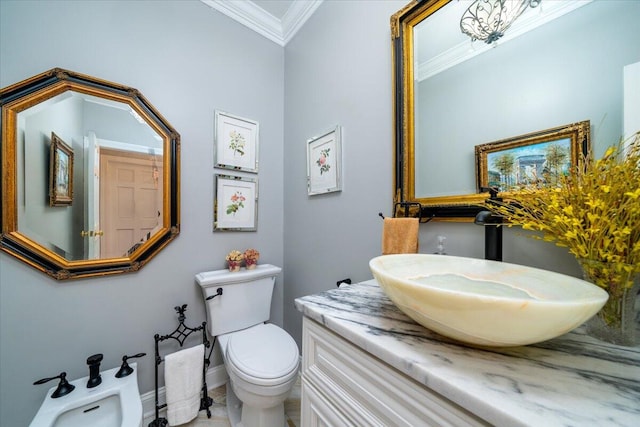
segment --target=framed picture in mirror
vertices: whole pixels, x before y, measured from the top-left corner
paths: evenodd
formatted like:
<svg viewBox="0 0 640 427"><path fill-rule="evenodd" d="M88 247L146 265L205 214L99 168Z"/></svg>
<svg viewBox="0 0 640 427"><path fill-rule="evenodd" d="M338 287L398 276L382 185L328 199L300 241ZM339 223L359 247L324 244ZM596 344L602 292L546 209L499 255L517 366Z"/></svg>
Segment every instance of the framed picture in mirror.
<svg viewBox="0 0 640 427"><path fill-rule="evenodd" d="M336 126L336 128L317 137L312 138L307 141L307 173L308 195L317 195L332 192L341 191L342 187L341 177L342 171L342 132L340 126Z"/></svg>
<svg viewBox="0 0 640 427"><path fill-rule="evenodd" d="M571 173L590 149L590 121L587 120L485 144L475 146L477 182L478 191L490 187L495 188L502 192L513 192L525 186L536 185L552 185L558 181L561 176Z"/></svg>
<svg viewBox="0 0 640 427"><path fill-rule="evenodd" d="M215 174L215 186L216 192L214 202L214 224L213 231L257 231L257 216L258 186L257 179L229 175Z"/></svg>
<svg viewBox="0 0 640 427"><path fill-rule="evenodd" d="M73 166L74 154L72 148L53 132L51 134L49 177L49 203L51 207L60 206L68 206L72 205L73 199Z"/></svg>
<svg viewBox="0 0 640 427"><path fill-rule="evenodd" d="M253 173L258 173L258 156L259 122L236 116L220 111L215 111L215 138L214 161L215 167L236 170Z"/></svg>

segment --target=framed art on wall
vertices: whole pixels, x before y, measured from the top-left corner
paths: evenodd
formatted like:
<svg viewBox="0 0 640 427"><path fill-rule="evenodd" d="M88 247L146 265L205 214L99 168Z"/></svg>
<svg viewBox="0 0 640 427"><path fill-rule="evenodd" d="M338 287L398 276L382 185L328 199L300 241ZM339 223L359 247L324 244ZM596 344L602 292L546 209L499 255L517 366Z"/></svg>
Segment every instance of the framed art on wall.
<svg viewBox="0 0 640 427"><path fill-rule="evenodd" d="M342 171L342 142L341 127L337 125L335 129L320 136L312 138L307 141L307 173L308 195L317 195L332 192L341 191L342 187L341 177Z"/></svg>
<svg viewBox="0 0 640 427"><path fill-rule="evenodd" d="M568 173L577 166L582 155L587 153L590 148L590 121L582 121L486 144L479 145L475 147L478 190L488 187L496 188L500 191L516 191L523 186L543 184L552 185L563 175Z"/></svg>
<svg viewBox="0 0 640 427"><path fill-rule="evenodd" d="M52 131L51 136L49 171L49 202L50 206L68 206L72 205L73 199L73 164L74 154L72 148L69 146Z"/></svg>
<svg viewBox="0 0 640 427"><path fill-rule="evenodd" d="M220 111L215 111L215 133L214 166L218 168L230 169L254 173L258 173L258 152L259 126L258 122L236 116Z"/></svg>
<svg viewBox="0 0 640 427"><path fill-rule="evenodd" d="M257 179L226 175L215 174L215 184L216 192L214 202L214 224L213 231L257 231L257 220L258 186Z"/></svg>

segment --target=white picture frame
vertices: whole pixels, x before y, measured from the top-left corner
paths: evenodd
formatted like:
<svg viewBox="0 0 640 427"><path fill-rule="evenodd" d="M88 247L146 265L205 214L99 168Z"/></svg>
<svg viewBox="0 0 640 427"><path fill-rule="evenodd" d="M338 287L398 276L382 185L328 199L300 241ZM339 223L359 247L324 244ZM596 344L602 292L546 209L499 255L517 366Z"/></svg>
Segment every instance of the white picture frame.
<svg viewBox="0 0 640 427"><path fill-rule="evenodd" d="M215 174L215 186L216 192L214 200L214 214L213 231L257 231L258 184L257 179L244 177L219 174Z"/></svg>
<svg viewBox="0 0 640 427"><path fill-rule="evenodd" d="M214 167L234 170L252 173L258 173L259 122L230 114L225 112L216 110L215 112Z"/></svg>
<svg viewBox="0 0 640 427"><path fill-rule="evenodd" d="M342 191L342 128L338 125L334 129L319 136L311 138L307 142L307 179L308 195L311 196L333 192Z"/></svg>

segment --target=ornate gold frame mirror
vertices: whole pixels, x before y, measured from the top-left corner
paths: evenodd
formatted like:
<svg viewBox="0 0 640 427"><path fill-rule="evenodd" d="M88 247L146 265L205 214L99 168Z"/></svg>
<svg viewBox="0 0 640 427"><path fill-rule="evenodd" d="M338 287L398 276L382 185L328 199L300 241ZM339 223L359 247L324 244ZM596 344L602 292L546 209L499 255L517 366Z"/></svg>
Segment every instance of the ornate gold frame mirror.
<svg viewBox="0 0 640 427"><path fill-rule="evenodd" d="M179 234L179 176L180 136L142 94L135 89L71 71L55 68L0 90L2 134L1 160L2 182L1 249L33 267L59 280L99 276L137 271ZM63 195L64 203L50 203ZM60 158L50 155L60 150Z"/></svg>
<svg viewBox="0 0 640 427"><path fill-rule="evenodd" d="M415 139L416 135L414 106L416 101L414 87L415 78L414 39L415 27L449 3L452 0L414 0L391 17L392 52L394 88L395 152L395 176L394 215L417 216L421 218L436 218L442 220L459 220L473 217L480 209L474 206L487 197L482 195L474 195L421 197L416 195Z"/></svg>
<svg viewBox="0 0 640 427"><path fill-rule="evenodd" d="M599 138L596 149L622 136L622 76L624 66L637 62L637 49L627 41L629 33L617 31L612 23L621 17L632 16L637 11L630 2L543 2L544 14L537 8L528 8L494 45L472 40L460 30L460 20L471 3L446 0L414 0L391 17L394 92L395 152L395 188L394 201L399 215L410 215L447 221L471 221L489 194L481 191L475 172L475 146L537 132L581 120L590 120ZM618 46L620 54L614 58L599 56L603 46ZM598 31L583 30L594 16L598 16ZM595 87L587 77L595 70L602 74ZM590 70L581 80L574 79L578 70ZM551 71L556 65L559 71Z"/></svg>

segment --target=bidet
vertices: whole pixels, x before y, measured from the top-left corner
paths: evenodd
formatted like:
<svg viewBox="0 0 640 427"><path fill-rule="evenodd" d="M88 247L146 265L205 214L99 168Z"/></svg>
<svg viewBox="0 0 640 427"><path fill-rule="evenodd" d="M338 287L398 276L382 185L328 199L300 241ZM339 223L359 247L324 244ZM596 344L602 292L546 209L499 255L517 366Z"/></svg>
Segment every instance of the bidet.
<svg viewBox="0 0 640 427"><path fill-rule="evenodd" d="M141 427L143 418L142 404L138 388L137 375L130 375L120 378L114 376L120 368L115 368L102 372L102 383L92 388L85 387L90 377L86 377L71 381L70 385L76 388L73 392L56 398L52 397L55 387L50 389L36 415L29 426L32 427ZM131 367L135 371L137 365L132 362Z"/></svg>

